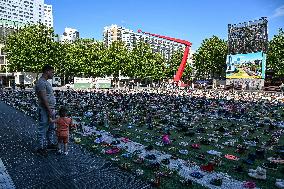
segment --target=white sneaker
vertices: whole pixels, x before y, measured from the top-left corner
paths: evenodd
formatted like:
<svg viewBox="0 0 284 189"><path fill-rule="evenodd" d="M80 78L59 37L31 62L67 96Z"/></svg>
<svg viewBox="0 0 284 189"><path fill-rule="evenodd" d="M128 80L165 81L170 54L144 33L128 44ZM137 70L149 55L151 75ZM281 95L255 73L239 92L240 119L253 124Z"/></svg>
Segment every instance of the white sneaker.
<svg viewBox="0 0 284 189"><path fill-rule="evenodd" d="M278 179L276 179L276 181L275 185L277 188L284 189L284 180Z"/></svg>
<svg viewBox="0 0 284 189"><path fill-rule="evenodd" d="M254 169L249 169L248 172L251 173L255 173L257 171Z"/></svg>
<svg viewBox="0 0 284 189"><path fill-rule="evenodd" d="M262 167L256 167L258 168L254 171L256 172L249 172L248 174L249 176L257 179L264 180L266 179L266 170L261 168Z"/></svg>
<svg viewBox="0 0 284 189"><path fill-rule="evenodd" d="M64 155L68 155L68 154L67 150L65 153L64 151Z"/></svg>

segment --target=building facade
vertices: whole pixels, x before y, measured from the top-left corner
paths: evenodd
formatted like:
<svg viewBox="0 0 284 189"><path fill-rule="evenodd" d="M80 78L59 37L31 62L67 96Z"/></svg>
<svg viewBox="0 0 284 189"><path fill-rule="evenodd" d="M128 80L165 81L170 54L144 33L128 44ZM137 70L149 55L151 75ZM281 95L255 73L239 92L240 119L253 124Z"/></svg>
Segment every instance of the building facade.
<svg viewBox="0 0 284 189"><path fill-rule="evenodd" d="M70 28L65 28L65 30L63 34L60 39L60 41L65 42L73 42L78 39L79 39L79 33L76 29Z"/></svg>
<svg viewBox="0 0 284 189"><path fill-rule="evenodd" d="M27 24L31 24L42 23L49 27L53 27L53 20L52 7L53 6L44 4L44 0L1 0L0 3L0 43L2 43L6 37L7 35L21 27L22 27Z"/></svg>
<svg viewBox="0 0 284 189"><path fill-rule="evenodd" d="M53 26L53 16L52 9L52 5L50 5L44 4L44 19L43 21L44 25L45 25L50 28L54 27Z"/></svg>
<svg viewBox="0 0 284 189"><path fill-rule="evenodd" d="M28 23L33 24L40 23L44 23L45 12L44 11L45 6L49 8L49 10L52 10L52 7L50 5L46 5L44 4L44 0L1 0L0 3L0 20L5 20L14 22L14 25L11 26L14 26L19 27L23 25ZM48 12L51 14L52 16L52 12Z"/></svg>
<svg viewBox="0 0 284 189"><path fill-rule="evenodd" d="M12 73L8 73L7 67L8 61L5 54L3 50L4 45L3 45L6 38L9 34L15 32L20 28L27 24L31 24L42 23L49 27L53 27L53 21L52 6L44 4L44 0L0 0L0 78L5 86L11 86L11 83L13 83L14 78Z"/></svg>
<svg viewBox="0 0 284 189"><path fill-rule="evenodd" d="M120 41L124 42L126 46L130 49L132 49L133 48L135 44L140 43L138 42L143 41L149 44L153 50L153 52L158 52L162 54L162 55L165 59L169 59L174 52L175 51L179 49L183 49L186 47L185 46L176 42L158 38L140 33L137 33L132 30L120 26L114 25L110 25L112 26L108 26L104 27L103 35L103 39L104 43L108 46L113 42L116 41Z"/></svg>

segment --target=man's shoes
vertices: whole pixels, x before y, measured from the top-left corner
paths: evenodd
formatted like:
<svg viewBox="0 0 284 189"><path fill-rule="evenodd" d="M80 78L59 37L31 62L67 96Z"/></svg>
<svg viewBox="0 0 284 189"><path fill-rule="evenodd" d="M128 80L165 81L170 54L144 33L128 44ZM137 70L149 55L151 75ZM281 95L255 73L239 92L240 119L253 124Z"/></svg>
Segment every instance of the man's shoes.
<svg viewBox="0 0 284 189"><path fill-rule="evenodd" d="M58 150L58 148L56 144L51 144L47 146L47 150Z"/></svg>
<svg viewBox="0 0 284 189"><path fill-rule="evenodd" d="M44 157L47 157L48 155L47 151L48 150L44 149L41 148L36 151L36 152L40 155Z"/></svg>

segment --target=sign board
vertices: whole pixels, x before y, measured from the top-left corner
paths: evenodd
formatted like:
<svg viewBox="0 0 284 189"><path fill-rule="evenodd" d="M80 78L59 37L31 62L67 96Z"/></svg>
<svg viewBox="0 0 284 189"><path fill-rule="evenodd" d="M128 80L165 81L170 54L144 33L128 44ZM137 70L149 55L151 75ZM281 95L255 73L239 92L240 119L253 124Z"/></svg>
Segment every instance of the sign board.
<svg viewBox="0 0 284 189"><path fill-rule="evenodd" d="M80 89L78 88L82 89L86 89L94 87L93 86L93 78L86 78L74 77L74 88L77 89L75 88Z"/></svg>
<svg viewBox="0 0 284 189"><path fill-rule="evenodd" d="M109 78L96 78L95 81L95 88L111 88L111 79Z"/></svg>
<svg viewBox="0 0 284 189"><path fill-rule="evenodd" d="M257 53L237 54L233 55L229 55L228 54L226 64L227 62L226 78L229 79L265 79L266 61L266 54L262 52L255 52Z"/></svg>

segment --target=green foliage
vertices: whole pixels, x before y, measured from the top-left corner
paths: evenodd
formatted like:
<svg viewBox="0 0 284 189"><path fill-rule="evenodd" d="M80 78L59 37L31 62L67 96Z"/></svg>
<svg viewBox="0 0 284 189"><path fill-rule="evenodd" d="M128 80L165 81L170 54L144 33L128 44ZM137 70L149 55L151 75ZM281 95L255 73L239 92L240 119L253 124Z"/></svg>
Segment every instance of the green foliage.
<svg viewBox="0 0 284 189"><path fill-rule="evenodd" d="M120 70L122 75L132 78L157 80L173 78L181 62L183 55L183 49L177 51L172 55L171 59L166 61L161 54L153 52L149 44L142 42L135 44L132 50L128 50L123 42L113 42L108 48L101 42L96 41L93 39L80 39L72 43L60 43L53 40L55 36L53 29L49 29L41 23L37 25L29 25L10 35L6 38L5 50L9 64L8 68L10 72L21 71L40 73L43 64L50 64L55 67L56 75L63 76L70 79L75 76L94 77L101 77L113 75L117 79ZM223 77L225 74L225 63L227 52L227 45L225 41L213 35L211 38L203 40L202 44L194 55L194 59L197 77L200 78L212 78ZM284 75L284 33L281 28L278 33L269 43L269 48L267 62L267 68L271 70L278 76ZM184 71L183 78L188 78L193 71L191 67L187 65Z"/></svg>
<svg viewBox="0 0 284 189"><path fill-rule="evenodd" d="M183 51L184 50L180 49L173 53L173 54L169 61L167 61L165 67L166 65L166 70L165 74L167 78L172 79L173 79L173 78L177 71L181 63L183 56Z"/></svg>
<svg viewBox="0 0 284 189"><path fill-rule="evenodd" d="M59 44L54 42L54 33L53 29L49 29L41 23L37 25L27 25L21 29L16 33L9 35L6 41L5 50L7 54L7 58L9 61L9 71L13 72L18 71L34 72L36 73L40 72L41 68L44 64L57 65L60 61L60 50L58 52Z"/></svg>
<svg viewBox="0 0 284 189"><path fill-rule="evenodd" d="M52 64L55 68L56 74L63 77L68 80L75 76L84 77L101 77L113 75L116 79L119 75L119 70L123 76L139 79L144 79L159 80L167 78L172 78L181 62L183 54L181 50L177 51L166 64L161 54L153 52L149 44L142 42L135 44L132 50L128 50L123 42L115 41L108 48L101 42L96 41L93 39L79 39L72 43L60 43L54 40L55 35L53 30L46 27L42 24L37 25L28 25L8 37L5 48L9 62L9 71L13 72L18 71L32 72L39 73L43 64Z"/></svg>
<svg viewBox="0 0 284 189"><path fill-rule="evenodd" d="M220 39L216 36L204 40L203 41L201 45L195 54L194 58L195 62L195 66L197 70L197 77L201 78L216 77L221 77L225 75L226 58L227 52L227 45L225 41Z"/></svg>
<svg viewBox="0 0 284 189"><path fill-rule="evenodd" d="M116 41L112 43L108 49L106 64L104 69L105 69L106 76L107 75L111 75L112 73L114 77L118 77L119 75L119 70L121 70L123 75L127 75L127 67L124 67L130 62L129 60L129 56L130 52L127 49L124 43L119 41Z"/></svg>
<svg viewBox="0 0 284 189"><path fill-rule="evenodd" d="M153 53L151 47L150 49L150 45L143 42L139 42L141 43L136 44L132 50L130 56L130 60L128 65L127 72L128 76L137 78L142 79L148 79L155 80L162 79L164 76L164 71L163 73L164 67L164 60L161 55L157 53Z"/></svg>
<svg viewBox="0 0 284 189"><path fill-rule="evenodd" d="M273 38L269 43L269 48L267 56L267 69L271 70L276 74L274 75L279 76L284 75L284 31L281 29L279 29L279 34L274 36Z"/></svg>

